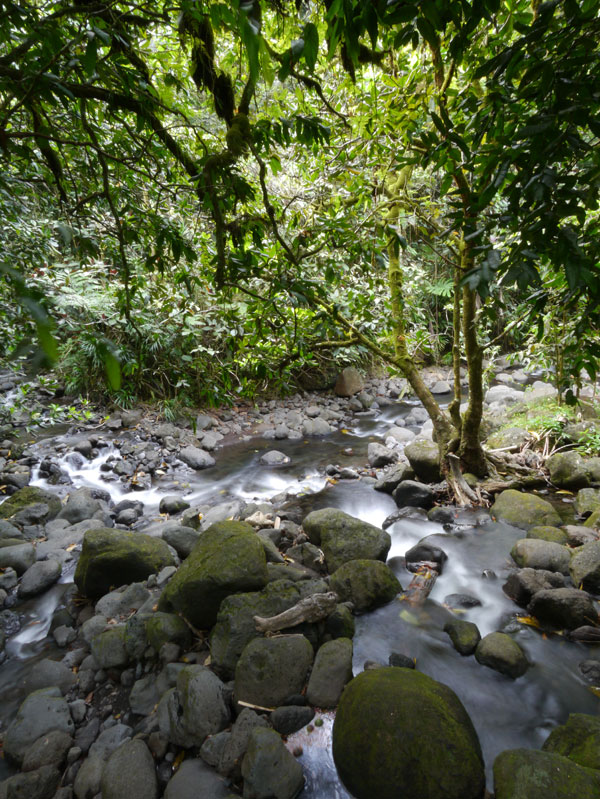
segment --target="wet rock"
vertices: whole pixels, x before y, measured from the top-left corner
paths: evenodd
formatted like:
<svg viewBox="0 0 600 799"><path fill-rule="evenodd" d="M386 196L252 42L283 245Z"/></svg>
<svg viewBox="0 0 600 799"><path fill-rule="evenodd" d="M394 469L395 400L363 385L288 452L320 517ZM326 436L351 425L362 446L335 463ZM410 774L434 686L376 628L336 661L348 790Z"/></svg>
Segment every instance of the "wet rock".
<svg viewBox="0 0 600 799"><path fill-rule="evenodd" d="M418 438L405 446L404 453L418 478L426 482L436 482L441 479L440 468L440 459L439 448L437 444L426 439Z"/></svg>
<svg viewBox="0 0 600 799"><path fill-rule="evenodd" d="M242 762L242 773L244 780L244 799L293 799L301 792L304 782L302 767L284 745L279 735L274 730L257 728L251 732L247 751Z"/></svg>
<svg viewBox="0 0 600 799"><path fill-rule="evenodd" d="M10 568L15 570L18 575L22 575L34 564L36 557L36 552L34 546L29 543L16 543L15 545L9 546L0 546L0 568ZM6 544L9 539L2 542Z"/></svg>
<svg viewBox="0 0 600 799"><path fill-rule="evenodd" d="M404 480L393 490L392 495L396 503L399 508L412 507L427 509L433 505L435 495L433 490L429 485L411 480Z"/></svg>
<svg viewBox="0 0 600 799"><path fill-rule="evenodd" d="M140 533L133 533L107 528L87 531L84 536L82 550L75 573L74 580L80 591L86 596L94 598L100 597L107 593L112 586L128 584L146 579L150 574L157 573L165 566L174 565L174 560L166 542Z"/></svg>
<svg viewBox="0 0 600 799"><path fill-rule="evenodd" d="M19 585L17 593L22 598L34 596L41 593L55 583L60 577L62 570L61 564L54 560L35 562L24 574Z"/></svg>
<svg viewBox="0 0 600 799"><path fill-rule="evenodd" d="M7 780L0 784L0 796L10 799L52 799L61 779L61 775L58 769L52 766L43 766L39 769L15 775Z"/></svg>
<svg viewBox="0 0 600 799"><path fill-rule="evenodd" d="M352 641L346 638L339 638L323 644L319 649L316 656L307 689L307 699L310 704L322 708L332 708L337 706L344 687L352 678L352 656L353 652Z"/></svg>
<svg viewBox="0 0 600 799"><path fill-rule="evenodd" d="M591 597L586 592L572 588L557 588L538 591L532 598L528 606L529 613L534 616L543 624L562 629L573 629L588 624L595 624L598 620L598 615Z"/></svg>
<svg viewBox="0 0 600 799"><path fill-rule="evenodd" d="M532 527L548 525L558 527L561 523L560 517L550 503L533 494L528 494L512 489L508 489L497 496L494 504L491 509L491 513L494 518L501 519L512 525L521 529L528 530Z"/></svg>
<svg viewBox="0 0 600 799"><path fill-rule="evenodd" d="M496 759L493 766L495 795L496 799L569 799L595 799L600 793L600 772L590 769L582 768L568 759L558 754L528 749L504 750Z"/></svg>
<svg viewBox="0 0 600 799"><path fill-rule="evenodd" d="M271 450L261 455L259 459L261 464L269 466L276 466L289 463L291 459L286 454L276 450Z"/></svg>
<svg viewBox="0 0 600 799"><path fill-rule="evenodd" d="M173 515L181 512L189 508L190 504L178 495L166 496L161 499L159 506L159 512L162 514L168 514Z"/></svg>
<svg viewBox="0 0 600 799"><path fill-rule="evenodd" d="M526 537L547 541L564 545L568 544L569 538L566 532L560 528L549 526L536 526L529 530Z"/></svg>
<svg viewBox="0 0 600 799"><path fill-rule="evenodd" d="M191 468L195 470L202 470L214 466L216 462L214 458L206 451L190 444L189 446L182 448L179 453L179 459Z"/></svg>
<svg viewBox="0 0 600 799"><path fill-rule="evenodd" d="M335 394L340 397L350 397L364 389L364 380L358 371L353 367L346 367L338 376L334 389Z"/></svg>
<svg viewBox="0 0 600 799"><path fill-rule="evenodd" d="M394 451L376 442L370 442L368 445L368 459L369 465L373 468L380 468L395 462L398 458L398 454Z"/></svg>
<svg viewBox="0 0 600 799"><path fill-rule="evenodd" d="M577 492L575 503L575 508L578 514L585 517L600 509L600 489L594 488L583 488Z"/></svg>
<svg viewBox="0 0 600 799"><path fill-rule="evenodd" d="M60 511L62 506L59 498L50 492L33 486L27 486L20 489L7 499L0 506L0 519L9 519L27 506L42 503L47 505L49 509L47 520L54 519Z"/></svg>
<svg viewBox="0 0 600 799"><path fill-rule="evenodd" d="M198 758L192 758L184 761L175 774L168 782L164 795L164 799L199 799L199 797L206 797L212 799L228 799L232 795L223 778Z"/></svg>
<svg viewBox="0 0 600 799"><path fill-rule="evenodd" d="M266 719L248 708L244 708L236 720L221 752L217 767L220 773L238 782L241 777L241 764L248 747L250 736L253 730L257 728L269 728L269 724Z"/></svg>
<svg viewBox="0 0 600 799"><path fill-rule="evenodd" d="M519 567L545 570L568 575L571 557L570 550L566 547L558 544L537 539L519 539L514 545L510 552L512 557Z"/></svg>
<svg viewBox="0 0 600 799"><path fill-rule="evenodd" d="M42 659L33 665L26 680L26 685L29 692L51 687L58 687L64 695L76 682L76 676L71 669L61 662L48 659Z"/></svg>
<svg viewBox="0 0 600 799"><path fill-rule="evenodd" d="M527 607L533 596L538 592L547 589L564 588L565 580L562 574L540 569L525 568L517 570L511 572L503 586L503 592L521 607Z"/></svg>
<svg viewBox="0 0 600 799"><path fill-rule="evenodd" d="M347 605L343 604L338 604L335 609L325 621L326 632L333 638L353 638L355 630L355 624L353 614Z"/></svg>
<svg viewBox="0 0 600 799"><path fill-rule="evenodd" d="M303 520L303 527L311 542L323 549L328 570L333 572L347 561L358 559L371 559L385 561L391 544L390 536L379 528L355 518L335 508L326 508L309 513Z"/></svg>
<svg viewBox="0 0 600 799"><path fill-rule="evenodd" d="M600 769L600 717L582 714L570 714L566 724L556 727L550 734L542 746L543 751L559 754L584 767L594 769Z"/></svg>
<svg viewBox="0 0 600 799"><path fill-rule="evenodd" d="M416 663L415 659L408 656L402 653L392 652L388 659L388 665L392 667L415 669L416 667Z"/></svg>
<svg viewBox="0 0 600 799"><path fill-rule="evenodd" d="M123 744L111 754L103 771L101 781L102 799L155 799L158 795L158 787L153 759L146 745L142 740L134 739Z"/></svg>
<svg viewBox="0 0 600 799"><path fill-rule="evenodd" d="M99 501L94 497L90 488L80 488L70 493L66 503L58 515L58 519L64 519L73 524L89 519L93 518L96 513L102 509Z"/></svg>
<svg viewBox="0 0 600 799"><path fill-rule="evenodd" d="M588 543L583 546L573 555L570 565L570 574L574 584L594 594L600 594L600 541L596 541Z"/></svg>
<svg viewBox="0 0 600 799"><path fill-rule="evenodd" d="M371 610L389 602L402 590L402 586L389 567L380 561L360 559L355 559L344 564L334 572L330 579L330 588L337 594L341 601L350 601L356 610L361 612Z"/></svg>
<svg viewBox="0 0 600 799"><path fill-rule="evenodd" d="M304 542L300 544L289 548L286 552L286 556L314 571L320 573L326 573L326 566L323 552L315 545L308 542Z"/></svg>
<svg viewBox="0 0 600 799"><path fill-rule="evenodd" d="M235 676L235 696L237 701L245 701L261 707L275 707L283 704L290 695L301 692L306 684L307 675L313 661L313 649L308 640L302 635L288 635L274 638L255 638L244 649L236 667Z"/></svg>
<svg viewBox="0 0 600 799"><path fill-rule="evenodd" d="M338 708L333 730L333 755L339 774L347 789L358 799L396 799L400 796L405 799L481 799L485 781L480 745L471 721L461 702L450 688L416 671L402 668L382 667L360 673L345 689Z"/></svg>
<svg viewBox="0 0 600 799"><path fill-rule="evenodd" d="M414 565L424 562L429 562L435 564L439 573L442 573L444 565L447 560L447 555L441 547L431 541L427 537L419 542L405 553L405 558L406 566L409 571L414 571Z"/></svg>
<svg viewBox="0 0 600 799"><path fill-rule="evenodd" d="M374 489L391 494L398 485L404 480L410 480L414 478L414 470L407 461L401 461L385 472L374 485Z"/></svg>
<svg viewBox="0 0 600 799"><path fill-rule="evenodd" d="M479 643L475 651L475 657L479 663L495 670L513 679L520 677L527 671L529 664L523 650L509 635L499 632L493 632L485 636Z"/></svg>
<svg viewBox="0 0 600 799"><path fill-rule="evenodd" d="M20 764L30 746L42 736L54 730L62 731L69 735L73 733L74 727L67 703L61 695L59 687L52 687L36 691L28 695L19 708L16 717L9 726L4 737L4 752L8 758Z"/></svg>
<svg viewBox="0 0 600 799"><path fill-rule="evenodd" d="M63 766L66 760L67 754L72 745L72 737L64 731L54 730L42 736L29 747L25 754L21 768L23 772L33 771L45 766L52 766L59 769Z"/></svg>
<svg viewBox="0 0 600 799"><path fill-rule="evenodd" d="M150 616L146 623L146 636L149 644L158 652L165 643L173 642L183 649L187 649L191 646L192 640L191 632L188 626L181 617L171 613L157 612Z"/></svg>
<svg viewBox="0 0 600 799"><path fill-rule="evenodd" d="M265 553L261 543L251 526L243 522L227 521L216 523L203 533L192 551L163 591L159 604L159 610L179 612L195 626L205 630L212 627L216 621L220 605L225 597L238 592L260 590L268 581Z"/></svg>
<svg viewBox="0 0 600 799"><path fill-rule="evenodd" d="M390 439L397 444L405 444L414 440L416 435L413 431L404 427L396 426L399 424L398 423L388 429L385 434L387 443ZM414 473L409 476L414 477Z"/></svg>
<svg viewBox="0 0 600 799"><path fill-rule="evenodd" d="M270 718L271 723L274 729L282 735L289 735L299 730L311 722L315 714L314 708L289 705L278 707L271 713Z"/></svg>
<svg viewBox="0 0 600 799"><path fill-rule="evenodd" d="M473 654L482 637L476 624L465 620L457 619L452 619L447 622L444 627L444 631L448 634L454 647L461 655L465 656Z"/></svg>
<svg viewBox="0 0 600 799"><path fill-rule="evenodd" d="M600 660L588 659L579 663L579 669L581 673L588 682L594 685L600 686Z"/></svg>
<svg viewBox="0 0 600 799"><path fill-rule="evenodd" d="M302 430L305 436L316 436L327 435L334 432L335 428L331 426L328 422L321 418L317 418L313 419L305 419L302 424Z"/></svg>
<svg viewBox="0 0 600 799"><path fill-rule="evenodd" d="M0 519L0 542L6 539L10 539L15 541L24 540L23 532L17 527L5 520Z"/></svg>
<svg viewBox="0 0 600 799"><path fill-rule="evenodd" d="M447 595L444 599L444 604L451 609L467 609L481 606L481 601L476 597L466 594L454 593Z"/></svg>
<svg viewBox="0 0 600 799"><path fill-rule="evenodd" d="M588 487L590 483L584 458L577 451L569 451L565 452L558 452L546 459L545 465L549 472L552 483L560 488L563 488L571 490L584 488Z"/></svg>

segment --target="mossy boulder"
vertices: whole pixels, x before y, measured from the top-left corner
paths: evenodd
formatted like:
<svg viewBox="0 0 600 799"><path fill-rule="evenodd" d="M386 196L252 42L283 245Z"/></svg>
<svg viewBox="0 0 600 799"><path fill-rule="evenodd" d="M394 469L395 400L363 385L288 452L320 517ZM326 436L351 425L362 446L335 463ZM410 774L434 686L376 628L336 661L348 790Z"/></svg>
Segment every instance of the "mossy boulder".
<svg viewBox="0 0 600 799"><path fill-rule="evenodd" d="M527 749L516 749L502 752L496 759L493 766L495 799L596 799L600 794L600 773L592 769L583 768L559 754Z"/></svg>
<svg viewBox="0 0 600 799"><path fill-rule="evenodd" d="M575 502L575 509L580 516L588 516L596 511L600 511L600 489L590 488L583 488L578 491Z"/></svg>
<svg viewBox="0 0 600 799"><path fill-rule="evenodd" d="M560 488L573 490L588 487L590 483L585 460L580 453L573 451L555 453L546 460L546 464L552 483Z"/></svg>
<svg viewBox="0 0 600 799"><path fill-rule="evenodd" d="M451 619L444 625L444 630L449 636L456 651L465 656L473 654L482 637L476 624L462 619Z"/></svg>
<svg viewBox="0 0 600 799"><path fill-rule="evenodd" d="M409 443L405 448L404 453L418 478L425 482L437 482L441 479L440 464L440 457L439 448L437 444L427 439L418 438Z"/></svg>
<svg viewBox="0 0 600 799"><path fill-rule="evenodd" d="M583 714L570 714L566 723L554 729L541 747L545 751L555 753L568 758L579 765L588 768L600 770L600 717Z"/></svg>
<svg viewBox="0 0 600 799"><path fill-rule="evenodd" d="M209 629L215 624L221 603L227 596L240 592L256 591L262 589L268 581L266 558L261 541L249 524L237 521L224 521L215 523L202 533L192 551L165 588L159 602L159 610L180 613L195 626L201 629Z"/></svg>
<svg viewBox="0 0 600 799"><path fill-rule="evenodd" d="M542 624L561 629L573 629L590 624L596 624L598 620L598 614L594 606L594 602L588 593L574 588L566 587L562 588L540 590L534 594L528 606L529 613L537 618Z"/></svg>
<svg viewBox="0 0 600 799"><path fill-rule="evenodd" d="M551 526L543 525L531 528L527 534L527 538L537 539L557 543L562 545L566 545L569 539L568 535L563 529Z"/></svg>
<svg viewBox="0 0 600 799"><path fill-rule="evenodd" d="M571 556L571 552L566 546L556 543L534 538L527 538L516 541L511 550L511 556L520 568L528 568L545 570L553 572L559 572L565 575L569 573L569 567Z"/></svg>
<svg viewBox="0 0 600 799"><path fill-rule="evenodd" d="M110 627L93 638L91 645L91 649L95 660L101 668L107 669L124 667L129 661L129 656L126 646L126 625L116 625Z"/></svg>
<svg viewBox="0 0 600 799"><path fill-rule="evenodd" d="M500 493L491 509L491 515L521 529L528 530L533 527L546 525L558 527L561 523L560 517L550 503L535 495L524 493L511 488Z"/></svg>
<svg viewBox="0 0 600 799"><path fill-rule="evenodd" d="M481 749L474 727L462 703L450 688L417 671L403 668L384 667L361 673L346 686L339 704L333 729L333 756L340 776L347 789L358 799L480 799L483 795L485 782Z"/></svg>
<svg viewBox="0 0 600 799"><path fill-rule="evenodd" d="M523 650L509 635L499 632L493 632L485 636L478 644L475 651L475 657L479 663L513 679L520 677L527 671L529 664Z"/></svg>
<svg viewBox="0 0 600 799"><path fill-rule="evenodd" d="M176 644L185 649L191 645L192 641L191 631L183 619L176 615L171 613L165 613L159 611L150 616L146 622L146 634L148 642L157 653L164 644L171 642Z"/></svg>
<svg viewBox="0 0 600 799"><path fill-rule="evenodd" d="M287 580L276 580L265 587L262 591L237 594L225 598L221 604L215 625L210 635L211 665L222 678L229 679L233 676L236 664L246 645L254 638L259 637L253 618L255 616L268 617L276 615L294 606L300 599L301 595L297 585Z"/></svg>
<svg viewBox="0 0 600 799"><path fill-rule="evenodd" d="M343 511L333 508L324 508L310 513L304 519L302 525L311 542L323 550L328 570L332 573L347 561L359 559L369 559L385 561L391 545L391 538L387 533L375 526L351 516Z"/></svg>
<svg viewBox="0 0 600 799"><path fill-rule="evenodd" d="M82 550L75 573L74 580L81 593L90 598L98 598L109 592L111 588L144 580L150 575L158 572L166 566L175 565L173 556L167 544L162 540L140 533L133 533L107 528L86 531L84 536Z"/></svg>
<svg viewBox="0 0 600 799"><path fill-rule="evenodd" d="M503 428L493 433L487 438L486 445L487 449L502 449L510 447L521 447L531 440L532 434L524 428L518 427L510 427L508 428Z"/></svg>
<svg viewBox="0 0 600 799"><path fill-rule="evenodd" d="M571 559L570 566L570 574L574 584L579 588L580 586L585 590L595 594L600 594L600 541L594 541L584 545L577 550Z"/></svg>
<svg viewBox="0 0 600 799"><path fill-rule="evenodd" d="M0 506L0 518L5 519L9 519L21 511L28 506L38 504L47 504L49 511L45 521L53 520L61 511L62 505L60 499L55 495L45 490L30 485L20 489L7 499Z"/></svg>
<svg viewBox="0 0 600 799"><path fill-rule="evenodd" d="M368 611L387 603L391 601L402 590L402 586L389 567L379 561L359 559L347 562L338 568L330 578L330 587L342 601L351 601L356 611Z"/></svg>

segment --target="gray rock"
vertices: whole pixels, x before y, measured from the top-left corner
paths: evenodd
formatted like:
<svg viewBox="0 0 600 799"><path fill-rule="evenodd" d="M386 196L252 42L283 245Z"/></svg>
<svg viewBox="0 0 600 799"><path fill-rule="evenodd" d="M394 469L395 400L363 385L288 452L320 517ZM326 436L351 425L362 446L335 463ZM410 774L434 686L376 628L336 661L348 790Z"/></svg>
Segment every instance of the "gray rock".
<svg viewBox="0 0 600 799"><path fill-rule="evenodd" d="M24 573L17 591L18 595L23 598L34 596L41 593L55 583L60 577L62 570L61 564L54 560L36 562Z"/></svg>
<svg viewBox="0 0 600 799"><path fill-rule="evenodd" d="M7 757L20 764L28 748L43 735L54 730L62 731L70 735L73 733L74 727L67 703L61 695L59 687L52 687L33 692L25 699L18 709L16 717L9 726L4 737L4 751Z"/></svg>
<svg viewBox="0 0 600 799"><path fill-rule="evenodd" d="M190 445L180 450L178 458L191 468L197 470L202 470L214 466L216 462L214 458L206 451L198 448L192 445Z"/></svg>
<svg viewBox="0 0 600 799"><path fill-rule="evenodd" d="M504 385L498 385L490 388L485 395L485 402L489 404L494 403L498 403L502 406L507 406L524 399L524 392L509 387Z"/></svg>
<svg viewBox="0 0 600 799"><path fill-rule="evenodd" d="M344 397L350 397L359 392L364 388L364 382L362 377L356 369L352 367L346 367L338 376L335 386L334 391L337 396Z"/></svg>
<svg viewBox="0 0 600 799"><path fill-rule="evenodd" d="M54 796L62 775L59 770L53 766L43 766L39 769L15 775L7 780L0 784L0 797L8 799L50 799Z"/></svg>
<svg viewBox="0 0 600 799"><path fill-rule="evenodd" d="M251 732L247 751L242 763L242 773L244 780L244 799L294 799L300 792L304 784L304 776L301 766L286 748L278 734L273 730L257 728Z"/></svg>
<svg viewBox="0 0 600 799"><path fill-rule="evenodd" d="M334 432L334 428L327 422L323 419L319 417L314 419L307 419L303 421L302 428L304 435L309 436L316 436L327 435Z"/></svg>
<svg viewBox="0 0 600 799"><path fill-rule="evenodd" d="M105 630L108 622L108 620L105 616L99 615L95 615L83 622L80 629L80 635L89 645L94 638Z"/></svg>
<svg viewBox="0 0 600 799"><path fill-rule="evenodd" d="M93 518L95 513L102 509L100 502L94 498L89 488L80 488L70 493L66 503L58 515L58 519L64 519L73 524Z"/></svg>
<svg viewBox="0 0 600 799"><path fill-rule="evenodd" d="M215 523L239 518L242 514L245 504L243 500L235 499L220 503L204 511L198 527L204 532Z"/></svg>
<svg viewBox="0 0 600 799"><path fill-rule="evenodd" d="M486 448L491 449L502 449L510 447L523 447L532 437L531 433L524 428L518 427L512 427L500 430L489 436L486 442Z"/></svg>
<svg viewBox="0 0 600 799"><path fill-rule="evenodd" d="M596 624L598 620L598 615L591 597L586 592L572 588L558 588L538 591L532 598L528 608L529 613L537 618L541 623L557 628L575 629L588 624Z"/></svg>
<svg viewBox="0 0 600 799"><path fill-rule="evenodd" d="M587 659L579 663L579 670L586 680L593 685L600 686L600 660Z"/></svg>
<svg viewBox="0 0 600 799"><path fill-rule="evenodd" d="M352 656L353 652L352 641L346 638L337 638L322 645L317 652L307 689L307 699L311 705L323 708L332 708L337 706L342 692L345 686L352 678Z"/></svg>
<svg viewBox="0 0 600 799"><path fill-rule="evenodd" d="M558 754L530 749L515 749L502 751L496 759L493 766L495 797L499 799L562 799L594 799L600 795L600 772L594 769L584 768L578 765L571 760Z"/></svg>
<svg viewBox="0 0 600 799"><path fill-rule="evenodd" d="M600 489L592 488L583 488L577 492L575 503L575 509L580 516L588 516L595 511L600 509Z"/></svg>
<svg viewBox="0 0 600 799"><path fill-rule="evenodd" d="M164 795L164 799L198 799L206 797L206 799L229 799L231 793L223 778L207 765L200 758L192 758L184 761L167 785Z"/></svg>
<svg viewBox="0 0 600 799"><path fill-rule="evenodd" d="M391 494L398 485L404 480L410 480L414 478L414 471L407 461L401 461L389 469L387 469L374 485L374 489Z"/></svg>
<svg viewBox="0 0 600 799"><path fill-rule="evenodd" d="M345 563L333 573L330 579L330 587L343 602L347 601L351 602L355 610L361 612L372 610L392 600L403 588L390 568L385 564L379 561L363 559L356 559Z"/></svg>
<svg viewBox="0 0 600 799"><path fill-rule="evenodd" d="M103 771L101 781L102 799L155 799L158 795L158 786L153 758L143 740L136 739L123 744L111 754Z"/></svg>
<svg viewBox="0 0 600 799"><path fill-rule="evenodd" d="M284 703L287 698L302 691L306 683L308 673L313 661L313 650L308 640L302 635L287 635L274 638L256 638L246 646L238 662L235 673L235 696L237 701L244 701L264 707L275 707Z"/></svg>
<svg viewBox="0 0 600 799"><path fill-rule="evenodd" d="M551 504L535 495L524 493L513 489L509 489L502 492L497 496L494 504L491 509L491 513L494 518L501 519L518 528L527 530L533 527L547 525L559 527L561 523L560 517Z"/></svg>
<svg viewBox="0 0 600 799"><path fill-rule="evenodd" d="M158 652L165 643L175 643L184 650L190 647L192 643L191 631L182 618L174 614L161 612L151 614L146 623L146 636L149 644Z"/></svg>
<svg viewBox="0 0 600 799"><path fill-rule="evenodd" d="M514 545L510 554L519 567L538 569L561 573L565 575L569 574L569 566L571 557L570 550L566 547L559 544L538 539L519 539Z"/></svg>
<svg viewBox="0 0 600 799"><path fill-rule="evenodd" d="M244 708L236 720L221 752L217 766L219 773L229 777L235 781L239 781L241 774L241 764L247 749L249 740L252 730L258 727L269 728L269 724L264 717L260 716L249 708Z"/></svg>
<svg viewBox="0 0 600 799"><path fill-rule="evenodd" d="M333 572L348 560L365 559L385 560L391 544L390 536L379 528L355 518L335 508L326 508L309 513L303 520L303 527L311 542L323 549L328 570Z"/></svg>
<svg viewBox="0 0 600 799"><path fill-rule="evenodd" d="M521 607L527 607L534 594L545 589L552 589L564 587L565 580L562 574L540 569L526 568L517 570L511 572L503 586L503 592Z"/></svg>
<svg viewBox="0 0 600 799"><path fill-rule="evenodd" d="M558 487L571 490L584 488L588 487L590 483L584 458L578 452L572 451L559 452L552 455L547 459L545 464L548 469L551 481Z"/></svg>
<svg viewBox="0 0 600 799"><path fill-rule="evenodd" d="M408 443L414 440L416 436L414 432L404 427L401 427L394 425L385 432L386 442L390 438L396 442L402 444Z"/></svg>
<svg viewBox="0 0 600 799"><path fill-rule="evenodd" d="M572 557L570 565L570 574L574 584L594 594L600 594L600 541L595 541L586 544L579 549Z"/></svg>
<svg viewBox="0 0 600 799"><path fill-rule="evenodd" d="M437 444L426 439L418 438L408 444L404 449L404 453L418 478L426 482L436 482L441 479L440 468L440 459L439 448Z"/></svg>
<svg viewBox="0 0 600 799"><path fill-rule="evenodd" d="M58 730L54 730L42 736L29 747L25 754L21 768L23 772L33 771L45 766L52 766L59 769L64 765L67 754L72 745L72 738L68 733Z"/></svg>
<svg viewBox="0 0 600 799"><path fill-rule="evenodd" d="M125 625L114 625L105 630L94 638L91 645L92 653L99 667L105 669L117 667L124 667L129 661L129 655L126 648L125 635L126 637L126 629Z"/></svg>
<svg viewBox="0 0 600 799"><path fill-rule="evenodd" d="M475 657L479 663L495 670L513 679L520 677L527 671L529 664L521 647L507 634L499 632L493 632L485 636L479 643L475 651Z"/></svg>
<svg viewBox="0 0 600 799"><path fill-rule="evenodd" d="M276 450L270 450L260 456L259 460L261 464L269 466L275 466L289 463L291 459L286 454Z"/></svg>
<svg viewBox="0 0 600 799"><path fill-rule="evenodd" d="M481 639L481 636L476 624L462 619L451 619L444 625L444 630L449 636L455 649L463 656L467 656L474 653L478 644Z"/></svg>
<svg viewBox="0 0 600 799"><path fill-rule="evenodd" d="M15 570L18 575L24 574L34 563L36 559L36 552L34 546L29 543L23 543L5 547L0 547L0 568L5 568L9 567Z"/></svg>
<svg viewBox="0 0 600 799"><path fill-rule="evenodd" d="M217 448L218 444L222 439L223 437L220 433L213 431L209 431L204 434L202 438L202 447L207 451L212 451Z"/></svg>
<svg viewBox="0 0 600 799"><path fill-rule="evenodd" d="M177 525L169 527L163 531L162 536L169 546L173 546L180 558L185 559L191 552L198 539L200 532L190 527Z"/></svg>
<svg viewBox="0 0 600 799"><path fill-rule="evenodd" d="M146 716L151 714L161 698L160 697L157 686L156 676L153 674L149 674L134 683L129 698L130 707L133 713Z"/></svg>
<svg viewBox="0 0 600 799"><path fill-rule="evenodd" d="M99 599L95 606L96 613L108 618L116 618L122 616L130 616L132 611L139 610L150 597L150 593L144 584L138 582L127 586L123 589L110 592Z"/></svg>
<svg viewBox="0 0 600 799"><path fill-rule="evenodd" d="M196 420L196 430L199 431L205 430L217 425L217 420L213 417L207 414L202 413L197 415Z"/></svg>
<svg viewBox="0 0 600 799"><path fill-rule="evenodd" d="M411 480L402 480L392 492L392 495L396 503L399 508L410 507L415 507L427 509L431 508L433 504L435 495L433 490L429 485Z"/></svg>
<svg viewBox="0 0 600 799"><path fill-rule="evenodd" d="M58 687L64 695L77 681L76 676L64 663L47 659L42 659L33 665L26 680L26 685L29 692L51 687Z"/></svg>
<svg viewBox="0 0 600 799"><path fill-rule="evenodd" d="M568 544L573 547L579 547L591 542L599 540L598 532L583 525L564 525L561 529L565 536Z"/></svg>
<svg viewBox="0 0 600 799"><path fill-rule="evenodd" d="M398 458L398 454L392 450L376 442L370 442L368 445L368 459L369 465L373 468L380 468L395 462Z"/></svg>
<svg viewBox="0 0 600 799"><path fill-rule="evenodd" d="M288 706L281 706L277 708L271 713L270 718L271 723L274 729L282 735L289 735L299 730L311 722L315 714L314 708L306 706L290 705Z"/></svg>
<svg viewBox="0 0 600 799"><path fill-rule="evenodd" d="M450 385L447 381L443 380L439 380L434 383L430 390L433 395L449 393L453 390Z"/></svg>
<svg viewBox="0 0 600 799"><path fill-rule="evenodd" d="M172 496L165 496L160 500L159 509L159 513L169 514L173 515L189 508L190 504L181 497L177 495Z"/></svg>

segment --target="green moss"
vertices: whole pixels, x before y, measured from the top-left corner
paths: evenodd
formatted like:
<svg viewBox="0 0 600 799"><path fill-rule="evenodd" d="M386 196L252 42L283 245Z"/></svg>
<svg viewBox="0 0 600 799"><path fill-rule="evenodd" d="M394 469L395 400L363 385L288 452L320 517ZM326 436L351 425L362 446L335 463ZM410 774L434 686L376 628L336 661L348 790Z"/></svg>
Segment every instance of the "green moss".
<svg viewBox="0 0 600 799"><path fill-rule="evenodd" d="M24 508L32 504L43 503L47 504L50 510L48 520L55 518L61 510L62 506L60 499L52 493L36 487L30 486L26 486L18 491L3 502L0 506L0 518L6 519L10 518Z"/></svg>
<svg viewBox="0 0 600 799"><path fill-rule="evenodd" d="M581 767L559 754L523 749L503 751L496 759L493 766L495 795L496 799L575 799L596 799L600 794L600 775L597 771Z"/></svg>
<svg viewBox="0 0 600 799"><path fill-rule="evenodd" d="M341 601L351 601L357 611L367 611L391 601L402 590L402 586L393 573L384 563L374 560L358 559L349 561L338 568L330 578L330 588L337 594Z"/></svg>
<svg viewBox="0 0 600 799"><path fill-rule="evenodd" d="M594 769L600 770L600 717L582 714L570 714L566 724L554 729L542 747L544 751L556 753L564 756L581 766Z"/></svg>
<svg viewBox="0 0 600 799"><path fill-rule="evenodd" d="M491 509L492 516L505 521L521 529L527 530L533 527L546 526L560 527L561 520L559 515L550 503L533 494L524 493L513 489L509 489L500 493Z"/></svg>
<svg viewBox="0 0 600 799"><path fill-rule="evenodd" d="M559 528L551 526L546 526L542 525L531 528L528 532L526 537L538 539L560 544L562 545L566 545L569 539L566 533Z"/></svg>

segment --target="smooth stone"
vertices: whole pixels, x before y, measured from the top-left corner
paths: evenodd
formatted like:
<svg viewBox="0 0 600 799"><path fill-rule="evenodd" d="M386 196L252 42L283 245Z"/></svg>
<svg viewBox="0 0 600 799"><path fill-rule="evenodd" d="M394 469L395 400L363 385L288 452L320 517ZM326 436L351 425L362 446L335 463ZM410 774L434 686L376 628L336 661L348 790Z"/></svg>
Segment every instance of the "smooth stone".
<svg viewBox="0 0 600 799"><path fill-rule="evenodd" d="M59 730L71 735L74 730L74 726L67 703L61 695L60 689L56 687L51 687L35 691L27 696L19 708L16 716L9 726L4 737L4 752L8 758L20 764L28 748L43 735L54 730Z"/></svg>
<svg viewBox="0 0 600 799"><path fill-rule="evenodd" d="M556 628L574 629L589 624L594 624L598 622L598 615L591 597L584 591L566 587L562 588L541 590L534 594L527 608L529 613L534 616L543 624Z"/></svg>
<svg viewBox="0 0 600 799"><path fill-rule="evenodd" d="M338 638L323 644L317 652L308 684L306 695L310 704L321 708L332 708L337 706L344 687L352 678L352 657L353 653L352 640L345 638Z"/></svg>
<svg viewBox="0 0 600 799"><path fill-rule="evenodd" d="M255 728L250 736L246 753L242 762L242 774L244 781L244 799L294 799L301 791L304 784L304 774L301 766L285 746L277 732L269 729Z"/></svg>
<svg viewBox="0 0 600 799"><path fill-rule="evenodd" d="M35 562L23 575L17 591L19 597L24 598L34 596L43 592L58 580L62 572L62 568L61 564L54 560L48 560Z"/></svg>
<svg viewBox="0 0 600 799"><path fill-rule="evenodd" d="M499 632L492 632L481 639L475 651L475 657L479 663L497 671L513 679L520 677L528 670L529 664L521 647L507 634Z"/></svg>
<svg viewBox="0 0 600 799"><path fill-rule="evenodd" d="M102 773L101 784L102 799L156 799L158 795L158 786L153 758L146 744L141 739L134 739L123 744L111 754Z"/></svg>
<svg viewBox="0 0 600 799"><path fill-rule="evenodd" d="M229 799L231 792L224 779L199 758L192 758L184 761L168 783L164 795L164 799Z"/></svg>

